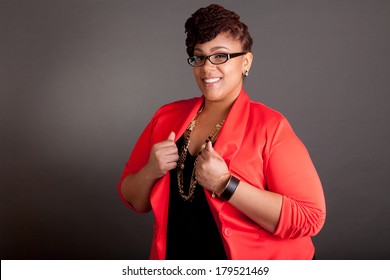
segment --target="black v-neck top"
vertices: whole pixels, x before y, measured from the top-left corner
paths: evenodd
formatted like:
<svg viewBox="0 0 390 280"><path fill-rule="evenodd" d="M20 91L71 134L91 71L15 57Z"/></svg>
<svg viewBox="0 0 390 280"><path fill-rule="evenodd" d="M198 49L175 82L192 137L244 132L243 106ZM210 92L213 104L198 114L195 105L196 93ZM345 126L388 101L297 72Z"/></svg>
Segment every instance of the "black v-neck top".
<svg viewBox="0 0 390 280"><path fill-rule="evenodd" d="M198 184L195 189L193 201L184 201L179 192L177 178L177 169L170 170L170 191L166 256L166 260L222 260L227 259L220 234L206 199L203 187ZM188 194L189 185L196 157L187 152L185 163L185 168L183 172L184 192ZM183 135L177 142L178 151L180 152L184 143Z"/></svg>

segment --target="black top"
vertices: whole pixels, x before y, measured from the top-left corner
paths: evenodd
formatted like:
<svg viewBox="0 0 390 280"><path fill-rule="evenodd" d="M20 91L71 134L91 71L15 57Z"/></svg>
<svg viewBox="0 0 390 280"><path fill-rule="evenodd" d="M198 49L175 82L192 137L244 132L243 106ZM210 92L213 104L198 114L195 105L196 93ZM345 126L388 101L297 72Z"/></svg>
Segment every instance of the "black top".
<svg viewBox="0 0 390 280"><path fill-rule="evenodd" d="M179 192L177 178L177 169L170 170L170 192L167 241L166 260L225 260L227 258L218 229L206 199L203 187L197 184L192 201L184 201ZM195 159L188 151L185 162L185 168L183 172L184 192L188 195L189 184L191 177ZM180 153L184 140L183 135L177 142L178 149Z"/></svg>

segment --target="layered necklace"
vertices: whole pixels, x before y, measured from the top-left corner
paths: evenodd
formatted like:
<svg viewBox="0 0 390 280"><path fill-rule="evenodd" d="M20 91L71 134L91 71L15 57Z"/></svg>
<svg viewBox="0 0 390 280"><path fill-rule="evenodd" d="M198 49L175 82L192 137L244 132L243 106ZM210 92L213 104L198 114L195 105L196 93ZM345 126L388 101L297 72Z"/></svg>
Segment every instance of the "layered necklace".
<svg viewBox="0 0 390 280"><path fill-rule="evenodd" d="M184 188L183 177L183 172L185 168L185 162L190 142L191 133L193 132L197 124L198 124L197 117L202 110L202 108L194 118L189 125L186 130L186 135L184 143L181 149L177 166L177 174L178 186L179 192L184 201L192 201L194 197L195 190L197 183L195 175L195 167L197 162L197 158L195 159L192 171L188 193L189 194L185 194ZM211 132L205 141L201 148L201 152L205 149L208 142L210 141L214 144L225 120L221 121L223 122L218 123L214 129Z"/></svg>

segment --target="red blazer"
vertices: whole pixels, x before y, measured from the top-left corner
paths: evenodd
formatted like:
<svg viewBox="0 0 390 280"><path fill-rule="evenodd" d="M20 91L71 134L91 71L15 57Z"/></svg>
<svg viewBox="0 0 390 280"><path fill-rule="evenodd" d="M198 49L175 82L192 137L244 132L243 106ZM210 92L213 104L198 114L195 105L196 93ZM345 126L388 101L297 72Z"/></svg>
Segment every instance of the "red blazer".
<svg viewBox="0 0 390 280"><path fill-rule="evenodd" d="M259 189L272 191L283 195L281 215L275 232L271 233L263 229L228 203L212 197L205 189L206 197L221 235L226 253L229 259L312 259L315 250L311 238L319 232L325 222L325 201L321 183L306 148L295 134L284 116L260 103L251 101L243 88L223 125L214 148L225 160L231 173ZM200 97L176 102L161 107L156 113L139 138L124 169L119 186L127 175L139 171L147 162L153 144L167 139L171 130L176 133L176 141L182 134L199 109L204 99ZM151 205L155 217L154 234L150 259L165 259L170 176L169 172L156 182L151 194ZM122 202L132 207L121 195Z"/></svg>

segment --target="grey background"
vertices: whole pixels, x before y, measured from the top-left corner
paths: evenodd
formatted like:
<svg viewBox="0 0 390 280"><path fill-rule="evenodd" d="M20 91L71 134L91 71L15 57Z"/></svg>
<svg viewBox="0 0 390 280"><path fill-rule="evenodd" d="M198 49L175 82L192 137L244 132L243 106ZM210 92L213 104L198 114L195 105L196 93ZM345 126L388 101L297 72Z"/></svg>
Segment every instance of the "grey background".
<svg viewBox="0 0 390 280"><path fill-rule="evenodd" d="M0 259L148 259L152 233L152 214L139 215L129 210L119 199L117 185L125 163L139 134L159 106L172 101L200 95L186 60L184 22L197 8L209 5L210 1L143 1L9 0L0 3ZM390 91L390 1L368 0L300 1L218 1L226 7L236 11L247 24L254 39L254 63L245 87L252 99L262 102L286 115L298 135L307 146L323 183L328 213L324 229L314 238L318 259L390 259L389 223L390 169L389 95Z"/></svg>

